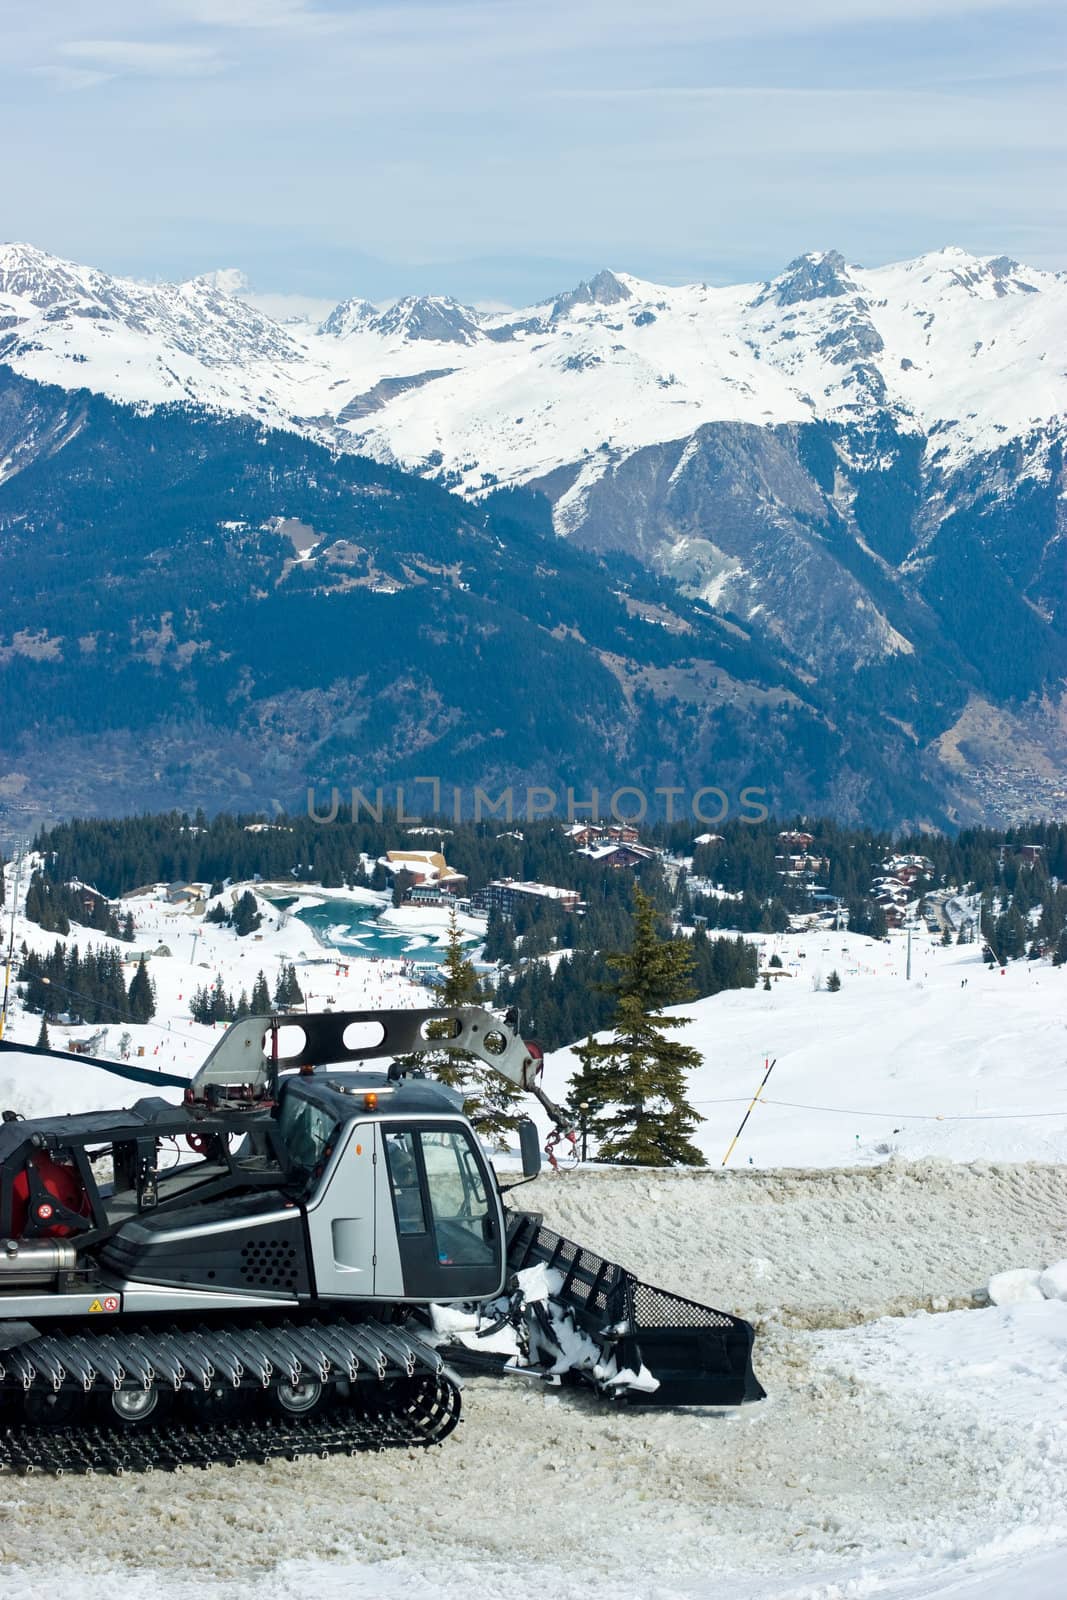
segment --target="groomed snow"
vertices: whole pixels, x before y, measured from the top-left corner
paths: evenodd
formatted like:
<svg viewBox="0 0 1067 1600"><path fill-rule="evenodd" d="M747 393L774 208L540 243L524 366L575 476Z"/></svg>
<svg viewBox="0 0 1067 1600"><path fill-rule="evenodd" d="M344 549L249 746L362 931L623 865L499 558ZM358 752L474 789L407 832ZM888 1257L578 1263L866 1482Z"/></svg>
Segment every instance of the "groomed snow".
<svg viewBox="0 0 1067 1600"><path fill-rule="evenodd" d="M759 1319L756 1366L771 1398L733 1415L617 1409L583 1391L545 1391L520 1381L469 1380L462 1428L439 1450L118 1480L8 1480L0 1485L1 1593L68 1588L95 1600L107 1593L154 1600L272 1600L293 1594L508 1599L537 1592L577 1600L594 1593L616 1600L711 1600L725 1591L753 1600L902 1600L976 1583L975 1595L1023 1600L1035 1589L995 1587L1004 1574L1044 1581L1046 1551L1067 1539L1067 1305L1059 1303L906 1315L830 1329L811 1310L805 1268L817 1262L838 1319L873 1313L872 1267L918 1304L984 1278L1001 1255L1041 1254L1050 1230L1067 1224L1067 1176L1062 1169L1007 1168L995 1173L946 1164L886 1181L889 1169L808 1174L806 1202L767 1174L656 1178L589 1172L536 1181L524 1194L558 1223L597 1218L592 1241L672 1287L702 1296L729 1255L736 1264L715 1298L730 1304L760 1258L782 1257L782 1302L810 1308L804 1319L774 1313ZM879 1238L881 1261L864 1259Z"/></svg>
<svg viewBox="0 0 1067 1600"><path fill-rule="evenodd" d="M734 1600L1059 1599L1067 1548L1067 1301L988 1305L986 1289L997 1273L1055 1268L1067 1258L1066 975L1040 963L987 972L972 950L915 941L911 984L903 977L904 945L817 934L766 940L761 966L776 949L789 973L774 989L727 994L683 1008L706 1060L693 1079L711 1169L694 1172L597 1170L543 1176L516 1196L554 1227L664 1287L754 1318L757 1368L770 1399L732 1416L617 1409L589 1394L479 1378L466 1384L464 1426L439 1450L115 1480L4 1480L0 1485L0 1594L70 1591L94 1600L280 1600L296 1593L361 1600L506 1600L542 1592L563 1600ZM192 986L221 974L237 990L292 959L314 1005L418 1004L397 962L336 961L297 919L265 908L261 939L243 939L169 906L159 891L131 899L139 948L171 947L149 964L162 1000L158 1024L130 1030L148 1065L191 1073L219 1032L191 1024L185 1009ZM117 1083L102 1097L95 1068L6 1059L1 1099L32 1112L135 1099L140 1090ZM770 1055L779 1063L727 1170L718 1164ZM16 1011L8 1034L32 1042L39 1020ZM549 1090L562 1090L570 1062L564 1051L549 1062ZM47 949L55 939L17 918L15 935ZM844 982L836 996L811 985L834 966ZM53 1028L56 1045L95 1030Z"/></svg>

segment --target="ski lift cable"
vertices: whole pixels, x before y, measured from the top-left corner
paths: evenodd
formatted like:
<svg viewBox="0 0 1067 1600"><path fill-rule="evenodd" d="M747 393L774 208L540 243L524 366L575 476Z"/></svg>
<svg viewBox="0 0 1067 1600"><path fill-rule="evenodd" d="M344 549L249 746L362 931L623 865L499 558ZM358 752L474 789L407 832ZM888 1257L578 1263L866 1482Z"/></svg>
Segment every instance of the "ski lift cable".
<svg viewBox="0 0 1067 1600"><path fill-rule="evenodd" d="M149 1019L145 1022L135 1023L128 1016L124 1017L121 1010L117 1006L72 989L43 974L38 974L37 980L51 988L61 992L71 999L80 1001L99 1010L112 1012L117 1022L128 1025L154 1028L165 1034L189 1039L202 1046L205 1041L187 1030L165 1022Z"/></svg>
<svg viewBox="0 0 1067 1600"><path fill-rule="evenodd" d="M799 1109L852 1116L878 1117L901 1121L929 1120L943 1122L951 1122L997 1120L1019 1120L1049 1118L1067 1118L1067 1108L1054 1111L999 1113L946 1114L884 1112L849 1108L814 1105L765 1099L761 1103L792 1109Z"/></svg>

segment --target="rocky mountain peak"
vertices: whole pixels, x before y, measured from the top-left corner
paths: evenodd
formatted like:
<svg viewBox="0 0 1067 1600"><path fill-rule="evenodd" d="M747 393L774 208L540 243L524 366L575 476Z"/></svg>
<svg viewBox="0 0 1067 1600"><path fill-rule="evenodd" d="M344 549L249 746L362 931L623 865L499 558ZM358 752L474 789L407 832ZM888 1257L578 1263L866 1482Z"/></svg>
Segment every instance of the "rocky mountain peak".
<svg viewBox="0 0 1067 1600"><path fill-rule="evenodd" d="M781 307L825 298L838 297L854 292L857 287L849 273L846 261L839 251L831 250L822 253L812 252L792 260L781 275L768 284L755 303L762 304L769 300Z"/></svg>
<svg viewBox="0 0 1067 1600"><path fill-rule="evenodd" d="M573 289L558 296L553 304L551 314L552 321L565 316L575 307L581 305L610 306L632 298L631 291L609 269L603 269L588 281L582 281Z"/></svg>
<svg viewBox="0 0 1067 1600"><path fill-rule="evenodd" d="M379 314L377 308L366 299L356 297L344 300L337 304L316 330L318 334L341 338L354 332L368 328L374 323Z"/></svg>
<svg viewBox="0 0 1067 1600"><path fill-rule="evenodd" d="M482 335L473 309L445 296L408 296L399 300L375 319L373 326L376 331L387 334L400 333L407 340L428 340L461 344L471 344Z"/></svg>
<svg viewBox="0 0 1067 1600"><path fill-rule="evenodd" d="M69 297L72 291L83 287L84 270L25 243L12 242L0 245L0 293L28 298L41 310Z"/></svg>

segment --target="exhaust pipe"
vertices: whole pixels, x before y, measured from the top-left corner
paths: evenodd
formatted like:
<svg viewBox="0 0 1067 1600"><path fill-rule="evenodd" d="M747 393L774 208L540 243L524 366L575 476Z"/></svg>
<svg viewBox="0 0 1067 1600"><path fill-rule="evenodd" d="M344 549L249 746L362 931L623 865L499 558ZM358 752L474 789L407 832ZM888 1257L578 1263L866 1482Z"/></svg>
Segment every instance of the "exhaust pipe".
<svg viewBox="0 0 1067 1600"><path fill-rule="evenodd" d="M35 1282L48 1282L60 1272L73 1270L77 1263L77 1252L73 1245L59 1240L31 1241L7 1239L0 1250L0 1285L12 1282L26 1283Z"/></svg>

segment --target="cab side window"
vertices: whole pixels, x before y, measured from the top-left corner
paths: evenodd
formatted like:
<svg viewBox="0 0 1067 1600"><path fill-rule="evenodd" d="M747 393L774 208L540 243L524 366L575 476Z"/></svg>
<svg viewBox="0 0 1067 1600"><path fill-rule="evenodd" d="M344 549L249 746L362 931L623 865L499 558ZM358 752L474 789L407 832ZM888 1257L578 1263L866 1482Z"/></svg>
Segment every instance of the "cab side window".
<svg viewBox="0 0 1067 1600"><path fill-rule="evenodd" d="M415 1135L408 1131L386 1132L384 1139L388 1168L396 1210L398 1230L401 1235L426 1234L427 1227L415 1150Z"/></svg>

